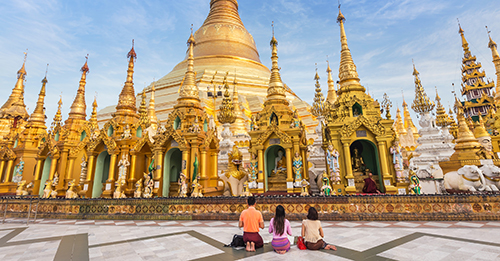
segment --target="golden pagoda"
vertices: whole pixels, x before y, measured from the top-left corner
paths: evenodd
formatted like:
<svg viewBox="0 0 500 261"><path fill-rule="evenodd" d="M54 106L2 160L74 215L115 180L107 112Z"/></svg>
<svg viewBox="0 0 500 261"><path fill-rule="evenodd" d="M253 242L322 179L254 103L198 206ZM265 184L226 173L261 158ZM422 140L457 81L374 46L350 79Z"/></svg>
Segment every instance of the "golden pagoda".
<svg viewBox="0 0 500 261"><path fill-rule="evenodd" d="M464 53L464 57L462 60L462 85L461 94L466 96L466 101L462 102L464 114L465 117L470 117L477 122L479 114L485 116L488 112L490 107L494 105L494 99L490 90L495 87L494 82L489 81L485 81L486 75L484 71L481 71L481 63L476 63L476 57L471 54L468 43L464 35L464 31L459 24L459 33L461 36Z"/></svg>
<svg viewBox="0 0 500 261"><path fill-rule="evenodd" d="M250 150L257 156L258 162L258 188L251 192L261 193L269 191L279 191L291 193L296 193L301 191L300 187L294 186L294 181L297 182L307 178L307 172L305 166L307 166L307 153L306 127L299 118L297 111L293 111L290 107L290 103L287 98L287 90L282 81L278 64L278 42L274 35L274 26L273 28L273 36L270 43L272 50L272 66L270 79L268 85L267 96L264 103L264 107L260 112L256 114L255 126L249 133L251 140ZM301 175L299 180L294 172L292 165L292 159L295 160L301 157Z"/></svg>
<svg viewBox="0 0 500 261"><path fill-rule="evenodd" d="M199 88L201 106L211 115L215 115L222 100L209 98L207 87L211 87L212 78L215 84L222 85L227 72L229 72L228 79L237 77L238 82L237 99L243 105L234 107L244 111L243 115L237 112L237 120L231 126L231 131L236 134L247 134L250 129L249 124L251 116L261 110L267 95L268 82L270 75L270 70L261 63L258 51L252 35L248 32L240 18L238 10L238 0L210 0L210 11L202 26L194 34L194 38L198 44L194 47L193 55L196 66L195 81ZM183 81L187 60L187 53L186 58L175 66L172 71L154 83L157 97L156 102L157 108L156 112L159 122L165 123L169 115L174 109L179 95L178 91ZM304 123L309 131L313 131L317 124L309 110L311 106L299 98L289 87L285 85L286 98L297 108L299 117ZM101 126L112 117L114 106L109 106L100 111L98 117ZM151 91L152 83L146 90L147 96Z"/></svg>
<svg viewBox="0 0 500 261"><path fill-rule="evenodd" d="M327 123L323 132L323 150L327 150L328 146L332 146L340 152L340 172L345 190L341 193L360 193L363 186L363 176L369 172L373 173L374 178L379 180L378 186L386 193L393 194L397 192L395 185L395 171L392 165L392 160L389 154L389 149L393 142L393 134L392 126L395 121L382 118L380 110L380 104L367 94L365 89L359 82L359 77L348 46L344 25L345 18L339 8L339 14L337 20L340 26L341 45L342 45L339 71L340 87L337 92L337 100L330 106L326 117Z"/></svg>
<svg viewBox="0 0 500 261"><path fill-rule="evenodd" d="M446 111L444 107L441 103L441 99L437 91L437 87L436 89L436 99L435 97L436 103L436 125L440 127L447 127L451 124L450 117L446 112Z"/></svg>

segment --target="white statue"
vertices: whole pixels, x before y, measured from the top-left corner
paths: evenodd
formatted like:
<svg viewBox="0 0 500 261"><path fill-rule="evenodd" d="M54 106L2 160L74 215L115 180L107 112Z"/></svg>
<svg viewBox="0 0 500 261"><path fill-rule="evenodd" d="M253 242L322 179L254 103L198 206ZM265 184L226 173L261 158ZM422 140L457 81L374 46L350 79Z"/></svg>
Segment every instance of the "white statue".
<svg viewBox="0 0 500 261"><path fill-rule="evenodd" d="M187 197L188 190L187 179L186 175L181 171L180 174L179 180L178 182L179 186L178 197Z"/></svg>
<svg viewBox="0 0 500 261"><path fill-rule="evenodd" d="M124 130L121 138L124 139L128 139L132 138L131 131L129 125L126 125L126 126Z"/></svg>
<svg viewBox="0 0 500 261"><path fill-rule="evenodd" d="M80 184L82 184L86 181L87 175L87 162L85 158L85 156L82 157L81 169L80 180Z"/></svg>
<svg viewBox="0 0 500 261"><path fill-rule="evenodd" d="M130 167L130 163L128 160L128 156L127 154L123 154L122 158L119 162L118 164L119 168L119 174L118 179L121 179L123 176L126 180L127 174L127 170L129 165Z"/></svg>
<svg viewBox="0 0 500 261"><path fill-rule="evenodd" d="M209 120L209 126L208 126L210 130L212 130L216 128L216 125L213 115L210 115Z"/></svg>
<svg viewBox="0 0 500 261"><path fill-rule="evenodd" d="M485 178L485 185L490 187L492 191L499 191L500 185L500 168L492 164L485 164L487 165L483 165L480 169L483 173Z"/></svg>
<svg viewBox="0 0 500 261"><path fill-rule="evenodd" d="M158 132L156 128L155 129L153 125L150 125L149 127L145 129L145 131L147 134L150 142L154 144L155 140L154 142L154 136L156 136Z"/></svg>
<svg viewBox="0 0 500 261"><path fill-rule="evenodd" d="M457 171L450 172L444 175L444 185L447 190L458 190L475 192L476 191L489 191L493 190L488 186L485 186L485 179L481 170L477 166L473 165L465 165Z"/></svg>
<svg viewBox="0 0 500 261"><path fill-rule="evenodd" d="M21 156L20 161L16 166L16 169L14 173L14 177L12 178L12 182L17 183L21 182L24 169L24 162L22 157Z"/></svg>

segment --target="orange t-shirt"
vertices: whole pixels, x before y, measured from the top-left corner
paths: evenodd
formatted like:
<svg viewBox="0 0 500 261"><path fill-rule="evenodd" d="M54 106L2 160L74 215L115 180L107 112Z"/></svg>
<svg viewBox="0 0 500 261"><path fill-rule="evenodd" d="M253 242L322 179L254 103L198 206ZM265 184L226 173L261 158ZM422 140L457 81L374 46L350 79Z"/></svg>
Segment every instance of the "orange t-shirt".
<svg viewBox="0 0 500 261"><path fill-rule="evenodd" d="M259 232L259 223L264 221L261 212L255 209L255 207L247 207L249 208L243 211L242 212L239 220L243 222L243 231L246 232Z"/></svg>

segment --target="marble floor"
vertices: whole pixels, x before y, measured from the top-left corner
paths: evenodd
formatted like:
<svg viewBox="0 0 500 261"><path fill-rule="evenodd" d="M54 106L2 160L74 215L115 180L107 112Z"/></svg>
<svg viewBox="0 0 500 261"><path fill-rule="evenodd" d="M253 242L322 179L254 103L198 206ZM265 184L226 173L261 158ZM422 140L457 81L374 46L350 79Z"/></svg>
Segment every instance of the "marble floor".
<svg viewBox="0 0 500 261"><path fill-rule="evenodd" d="M339 251L323 250L319 251L299 250L295 245L286 255L279 255L273 251L269 243L265 244L264 248L252 253L225 247L231 241L233 234L243 234L237 227L237 222L229 221L121 221L67 220L38 220L27 225L24 219L7 219L4 224L0 224L0 260L127 260L319 260L471 260L500 260L500 222L322 222L326 241L337 246ZM293 235L299 235L301 222L292 222ZM272 236L265 230L261 232L265 242L269 242Z"/></svg>

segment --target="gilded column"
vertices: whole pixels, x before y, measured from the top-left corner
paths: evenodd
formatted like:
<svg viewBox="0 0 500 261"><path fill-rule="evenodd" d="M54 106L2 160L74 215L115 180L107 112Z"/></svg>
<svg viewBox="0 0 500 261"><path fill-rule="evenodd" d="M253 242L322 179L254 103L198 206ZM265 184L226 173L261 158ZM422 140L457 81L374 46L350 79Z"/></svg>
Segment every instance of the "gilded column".
<svg viewBox="0 0 500 261"><path fill-rule="evenodd" d="M213 166L212 173L212 178L218 179L218 154L217 152L213 152L212 155L212 168Z"/></svg>
<svg viewBox="0 0 500 261"><path fill-rule="evenodd" d="M110 163L108 175L107 181L111 183L113 183L115 180L115 171L117 155L116 154L112 154L110 158Z"/></svg>
<svg viewBox="0 0 500 261"><path fill-rule="evenodd" d="M267 192L267 182L265 181L264 170L263 150L262 149L258 150L258 184L259 192L265 192L264 189L264 187ZM262 184L264 185L261 185Z"/></svg>
<svg viewBox="0 0 500 261"><path fill-rule="evenodd" d="M136 172L136 160L137 156L134 154L132 154L131 157L130 169L129 174L130 179L132 182L136 182L137 181Z"/></svg>
<svg viewBox="0 0 500 261"><path fill-rule="evenodd" d="M182 163L183 167L182 171L185 176L189 179L191 178L190 175L189 168L190 170L189 163L189 152L186 148L186 150L182 151Z"/></svg>
<svg viewBox="0 0 500 261"><path fill-rule="evenodd" d="M385 190L385 193L390 194L396 194L398 189L394 186L392 184L393 177L391 176L389 171L387 155L388 151L385 141L378 141L378 146L380 157L380 163L382 170L383 177Z"/></svg>
<svg viewBox="0 0 500 261"><path fill-rule="evenodd" d="M4 182L6 183L11 182L12 168L14 161L13 159L10 159L7 164L7 166L5 178Z"/></svg>
<svg viewBox="0 0 500 261"><path fill-rule="evenodd" d="M74 165L75 158L70 158L68 162L68 170L67 170L65 179L67 180L71 179Z"/></svg>
<svg viewBox="0 0 500 261"><path fill-rule="evenodd" d="M4 171L3 172L5 165L5 160L1 160L0 163L0 182L1 182Z"/></svg>
<svg viewBox="0 0 500 261"><path fill-rule="evenodd" d="M158 150L156 153L156 161L157 163L155 165L160 167L156 169L156 175L155 179L161 179L162 175L163 165L163 154L161 150Z"/></svg>
<svg viewBox="0 0 500 261"><path fill-rule="evenodd" d="M302 157L303 161L302 159L303 167L303 173L302 178L308 180L308 168L309 170L308 165L307 154L306 150L302 150Z"/></svg>
<svg viewBox="0 0 500 261"><path fill-rule="evenodd" d="M346 193L356 193L354 178L352 170L352 165L350 151L349 144L350 146L350 140L348 139L349 140L344 140L342 141L344 152L345 174L345 178L347 181L347 185L345 189Z"/></svg>
<svg viewBox="0 0 500 261"><path fill-rule="evenodd" d="M39 158L38 157L36 164L34 175L34 180L36 181L41 179L41 173L42 169L41 166L43 162L43 159ZM3 168L3 161L1 165L0 163L0 172Z"/></svg>
<svg viewBox="0 0 500 261"><path fill-rule="evenodd" d="M94 169L95 160L95 156L94 155L90 155L88 160L87 171L87 175L86 179L87 181L91 181L92 180L92 176Z"/></svg>
<svg viewBox="0 0 500 261"><path fill-rule="evenodd" d="M287 191L289 192L293 192L293 174L291 148L286 148L286 157L287 175L287 181L286 179L287 185Z"/></svg>
<svg viewBox="0 0 500 261"><path fill-rule="evenodd" d="M207 161L207 153L204 149L202 152L201 150L201 158L200 162L201 168L201 178L205 178L207 177L206 170L206 166L208 162Z"/></svg>
<svg viewBox="0 0 500 261"><path fill-rule="evenodd" d="M51 164L51 166L49 174L49 179L52 180L54 179L55 171L56 173L56 168L58 164L58 160L60 159L56 158L53 158Z"/></svg>

